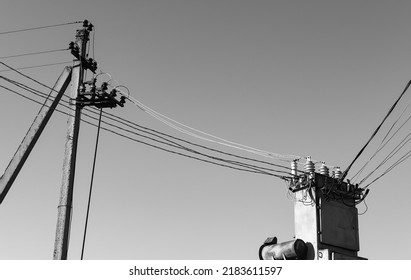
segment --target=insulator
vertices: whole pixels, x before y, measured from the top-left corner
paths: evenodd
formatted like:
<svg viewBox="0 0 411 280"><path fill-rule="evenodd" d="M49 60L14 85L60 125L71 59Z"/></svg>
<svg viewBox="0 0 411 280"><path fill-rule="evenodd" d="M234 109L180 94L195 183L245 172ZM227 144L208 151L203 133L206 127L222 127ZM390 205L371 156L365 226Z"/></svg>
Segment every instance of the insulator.
<svg viewBox="0 0 411 280"><path fill-rule="evenodd" d="M114 89L112 90L111 90L110 94L112 97L116 97L117 96L116 92L118 92Z"/></svg>
<svg viewBox="0 0 411 280"><path fill-rule="evenodd" d="M319 173L322 175L329 176L329 169L325 164L325 162L322 162L322 164L320 168L319 169Z"/></svg>
<svg viewBox="0 0 411 280"><path fill-rule="evenodd" d="M297 176L297 160L293 160L291 163L291 173L292 175Z"/></svg>
<svg viewBox="0 0 411 280"><path fill-rule="evenodd" d="M108 83L104 82L103 82L101 86L101 90L104 91L106 91L108 88Z"/></svg>
<svg viewBox="0 0 411 280"><path fill-rule="evenodd" d="M87 31L92 32L90 31L94 31L93 30L94 25L90 23L87 28Z"/></svg>
<svg viewBox="0 0 411 280"><path fill-rule="evenodd" d="M342 172L339 167L336 167L336 169L334 173L334 175L335 179L340 179L342 176Z"/></svg>
<svg viewBox="0 0 411 280"><path fill-rule="evenodd" d="M310 173L315 171L315 167L313 162L311 161L311 157L309 156L308 155L306 163L304 165L304 169L306 173Z"/></svg>

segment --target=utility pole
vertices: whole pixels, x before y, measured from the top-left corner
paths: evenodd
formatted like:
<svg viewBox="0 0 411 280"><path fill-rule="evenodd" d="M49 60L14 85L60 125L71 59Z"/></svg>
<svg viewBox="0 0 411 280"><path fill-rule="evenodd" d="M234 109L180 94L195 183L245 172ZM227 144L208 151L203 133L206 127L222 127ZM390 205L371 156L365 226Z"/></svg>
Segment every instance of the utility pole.
<svg viewBox="0 0 411 280"><path fill-rule="evenodd" d="M67 260L70 226L72 211L72 207L74 184L76 161L77 148L80 125L82 107L77 102L80 92L80 87L83 83L85 70L89 69L94 72L96 67L91 61L86 59L86 49L90 31L94 28L86 19L83 23L83 29L77 31L75 43L71 42L70 46L72 53L77 59L76 64L73 68L72 81L71 96L70 108L71 106L70 115L68 121L68 126L63 167L62 183L58 208L58 214L55 241L53 259L58 260Z"/></svg>
<svg viewBox="0 0 411 280"><path fill-rule="evenodd" d="M90 33L93 29L93 25L86 20L83 23L83 29L77 30L76 41L70 43L71 52L76 59L77 64L73 67L72 74L72 82L71 101L70 105L71 109L70 115L68 121L67 137L65 147L65 155L63 165L63 169L62 184L60 194L53 259L58 260L63 260L67 259L69 242L70 227L72 215L72 203L73 199L76 158L82 108L86 106L94 106L101 109L106 108L123 107L125 102L125 96L121 96L119 101L116 98L118 92L115 88L108 92L108 82L103 82L100 87L96 87L96 77L89 81L84 81L85 71L90 70L95 74L97 68L97 64L92 58L86 58L86 47L90 37Z"/></svg>
<svg viewBox="0 0 411 280"><path fill-rule="evenodd" d="M277 244L277 238L268 238L260 248L259 259L297 259L320 260L352 260L365 259L357 255L360 248L359 241L358 212L356 205L364 200L369 192L349 182L343 182L342 173L338 167L330 177L328 167L323 163L317 174L312 160L308 156L303 171L298 171L296 161L292 162L291 169L292 179L289 190L295 194L294 210L295 234L294 240L284 242Z"/></svg>

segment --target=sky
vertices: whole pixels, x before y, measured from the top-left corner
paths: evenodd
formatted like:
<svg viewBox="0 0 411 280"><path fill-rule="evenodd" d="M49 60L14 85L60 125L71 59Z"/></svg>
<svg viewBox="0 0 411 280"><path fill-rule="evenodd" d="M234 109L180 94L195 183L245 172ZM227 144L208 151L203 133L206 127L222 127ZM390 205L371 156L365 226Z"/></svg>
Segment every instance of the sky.
<svg viewBox="0 0 411 280"><path fill-rule="evenodd" d="M111 78L128 89L131 96L158 112L193 128L248 146L284 155L310 156L333 166L347 167L372 134L410 79L410 69L409 1L361 1L311 0L306 1L230 0L121 0L115 1L79 0L65 1L35 0L31 1L3 0L0 15L0 57L67 48L82 24L71 24L23 32L1 34L8 31L88 20L95 26L89 53L98 62L102 80ZM267 237L276 236L280 242L294 239L293 201L288 198L286 182L276 177L233 170L168 153L102 130L100 136L84 259L210 259L258 259L258 249ZM68 116L56 111L0 208L0 259L52 259ZM370 259L409 259L411 228L407 215L411 210L408 176L411 162L407 160L372 185L365 203L359 205L360 256ZM97 127L81 123L69 254L68 259L80 258ZM0 88L0 159L0 174L5 169L41 106L6 90ZM128 101L126 106L105 111L143 126L194 142L232 153L245 153L184 135L163 124ZM67 50L45 54L1 59L5 63L17 68L71 61L73 57ZM23 73L52 87L62 71L64 64L24 69ZM9 70L0 75L41 88ZM356 170L369 159L369 154L360 158ZM406 95L399 105L405 106L411 98ZM246 155L257 159L270 160L251 154ZM10 86L2 79L0 85Z"/></svg>

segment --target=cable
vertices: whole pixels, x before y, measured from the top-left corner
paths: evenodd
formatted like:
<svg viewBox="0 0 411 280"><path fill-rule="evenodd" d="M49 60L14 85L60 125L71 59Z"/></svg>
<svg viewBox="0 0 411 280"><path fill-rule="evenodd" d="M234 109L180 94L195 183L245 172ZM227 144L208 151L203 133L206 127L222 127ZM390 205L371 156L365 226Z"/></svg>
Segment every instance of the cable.
<svg viewBox="0 0 411 280"><path fill-rule="evenodd" d="M411 79L407 84L405 88L399 97L396 101L391 107L386 115L380 124L376 129L362 149L361 149L357 155L351 163L342 174L341 181L343 181L352 166L355 162L360 156L368 145L378 132L385 121L392 112L396 106L397 104L408 89L411 84Z"/></svg>
<svg viewBox="0 0 411 280"><path fill-rule="evenodd" d="M265 161L258 160L246 157L236 155L231 153L223 152L219 150L207 147L203 145L198 144L176 137L163 133L160 132L156 130L145 127L116 116L108 113L106 112L105 114L118 118L120 120L117 120L111 117L106 117L112 120L116 121L131 128L153 135L155 135L149 132L145 132L144 130L150 131L178 141L198 147L209 150L210 151L217 152L226 155L235 157L260 163L266 164L277 167L282 168L289 170L289 169L288 165L287 167Z"/></svg>
<svg viewBox="0 0 411 280"><path fill-rule="evenodd" d="M98 123L96 141L95 146L94 157L93 162L91 179L89 193L86 217L84 230L83 241L81 255L81 260L83 260L85 244L86 238L87 230L91 200L92 192L94 177L95 169L97 154L99 140L101 124L102 113L102 109L100 109L99 119Z"/></svg>
<svg viewBox="0 0 411 280"><path fill-rule="evenodd" d="M58 24L43 26L29 28L16 30L1 32L0 31L0 35L2 35L14 33L29 31L35 30L48 28L61 26L75 24L81 23L84 21L78 21L74 22L71 22Z"/></svg>
<svg viewBox="0 0 411 280"><path fill-rule="evenodd" d="M59 49L53 50L43 51L28 53L20 54L16 55L12 55L0 57L0 59L16 58L17 57L28 56L41 54L52 53L57 52L66 51L69 49L67 48L63 49Z"/></svg>
<svg viewBox="0 0 411 280"><path fill-rule="evenodd" d="M392 139L399 131L411 118L411 116L406 119L403 123L391 136L384 144L384 142L400 119L402 118L405 112L411 104L411 100L404 109L400 115L395 121L390 128L382 140L379 146L375 152L369 159L355 175L351 178L350 182L355 182L354 179L360 175L366 167L371 161Z"/></svg>
<svg viewBox="0 0 411 280"><path fill-rule="evenodd" d="M166 140L170 143L165 143L156 139L139 134L134 132L109 123L102 121L109 125L130 133L132 133L138 136L146 138L159 143L169 145L175 148L185 149L187 151L201 155L206 156L213 159L217 159L216 158L187 148L168 139ZM14 71L27 78L45 87L50 89L50 87L24 74L18 71L12 67L4 63L0 62L2 64ZM267 170L267 168L257 166L253 166L249 164L241 163L233 161L229 161L225 160L225 162L229 162L230 164L239 165L243 167L246 166L249 168L255 168L259 169L259 172L262 172L261 169ZM279 167L284 168L288 170L288 167L267 163ZM268 169L275 172L288 173L283 171ZM243 157L239 158L251 160L257 161L256 160ZM220 151L213 149L209 149L217 152L224 153ZM233 154L225 153L225 155L229 155L234 156ZM208 149L204 146L198 145L197 146L202 147ZM225 159L218 158L218 160L223 160ZM193 142L189 144L195 145ZM180 139L181 142L185 140ZM156 137L160 137L157 134ZM261 163L263 161L258 161ZM188 141L184 141L188 143ZM172 143L172 145L169 144Z"/></svg>
<svg viewBox="0 0 411 280"><path fill-rule="evenodd" d="M292 159L301 158L300 156L292 155L282 155L270 152L265 151L248 146L227 140L199 130L186 125L181 123L166 116L155 111L129 95L125 94L119 90L123 95L139 108L165 124L178 131L185 134L207 141L215 143L237 149L267 157L276 158L283 160L284 158L288 158ZM197 134L189 131L189 130L208 136L204 137ZM211 137L217 140L211 139L206 137ZM185 128L190 129L188 130L180 127L185 127ZM285 160L288 162L290 160Z"/></svg>
<svg viewBox="0 0 411 280"><path fill-rule="evenodd" d="M384 176L391 171L398 165L407 159L411 156L411 151L408 152L388 168L379 176L372 181L363 188L365 189L369 188L369 186Z"/></svg>
<svg viewBox="0 0 411 280"><path fill-rule="evenodd" d="M17 70L21 70L22 69L17 69L12 67L9 65L5 63L0 61L0 65L1 64L5 66L11 70L30 80L51 90L55 90L53 88L40 82L37 80ZM70 62L66 62L58 63L59 64L68 64L73 62L71 60ZM42 67L41 65L40 67Z"/></svg>
<svg viewBox="0 0 411 280"><path fill-rule="evenodd" d="M123 125L144 133L158 138L168 142L168 143L163 142L153 138L145 136L130 130L126 129L105 121L103 123L122 130L157 142L163 144L169 145L176 148L184 149L190 152L198 154L204 156L211 157L205 154L183 146L169 139L172 139L194 146L229 156L260 163L269 165L277 167L284 169L288 171L289 167L284 166L264 161L249 158L240 156L233 154L210 148L203 145L196 144L186 140L179 138L147 128L118 117L108 113L104 113L111 116L105 118L118 122ZM0 76L2 78L26 90L30 90L26 86L19 83L11 80L7 78ZM257 167L260 169L270 170L271 171L289 174L288 172L277 170L269 169L271 168ZM244 166L251 166L253 165L231 161L232 165L233 164ZM92 110L88 110L86 111L92 112ZM38 93L30 91L35 94ZM112 117L120 119L118 120Z"/></svg>
<svg viewBox="0 0 411 280"><path fill-rule="evenodd" d="M114 134L133 141L139 143L152 147L157 149L189 158L208 163L236 170L254 173L259 174L268 175L276 177L283 179L289 177L279 175L262 170L258 169L262 167L259 167L250 165L223 159L203 154L211 159L225 162L224 164L205 159L204 159L168 149L134 138L113 130L105 127L101 127L101 129L105 130ZM89 121L81 120L90 125L97 126ZM3 86L2 87L10 91L15 93L15 91L9 89ZM133 133L138 136L148 138L145 136L143 136L137 133ZM63 113L67 115L71 115L69 114L58 110L58 112ZM124 130L123 128L113 125L119 129ZM38 100L34 102L39 103ZM157 140L156 140L156 142L162 142ZM103 120L102 123L106 123ZM282 170L278 172L283 172Z"/></svg>
<svg viewBox="0 0 411 280"><path fill-rule="evenodd" d="M32 66L23 67L10 69L8 70L0 70L0 72L6 72L18 70L22 70L29 69L45 67L59 65L65 64L67 65L72 63L72 61L64 61L66 62L61 62L45 64ZM1 61L0 63L3 64Z"/></svg>
<svg viewBox="0 0 411 280"><path fill-rule="evenodd" d="M365 181L377 170L382 166L390 159L396 154L398 153L398 151L402 149L411 139L411 138L409 138L411 135L411 133L409 133L406 138L405 138L392 150L376 168L362 180L359 184L361 184ZM384 172L378 179L383 176L394 168L394 167L399 164L397 162L400 161L404 157L403 155L403 157L402 157L395 163ZM405 156L409 154L411 151L405 155ZM375 182L375 181L376 180L372 181ZM367 185L368 186L371 184ZM408 141L407 139L408 137Z"/></svg>
<svg viewBox="0 0 411 280"><path fill-rule="evenodd" d="M25 95L15 91L4 86L0 85L1 88L5 89L22 97L29 100L41 105L42 105L42 103L36 100L26 96Z"/></svg>

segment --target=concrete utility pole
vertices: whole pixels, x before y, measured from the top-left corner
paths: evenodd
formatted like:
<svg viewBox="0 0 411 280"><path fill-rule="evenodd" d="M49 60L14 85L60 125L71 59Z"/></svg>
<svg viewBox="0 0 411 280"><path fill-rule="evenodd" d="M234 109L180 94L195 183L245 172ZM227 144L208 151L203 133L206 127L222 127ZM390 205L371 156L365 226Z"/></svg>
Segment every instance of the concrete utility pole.
<svg viewBox="0 0 411 280"><path fill-rule="evenodd" d="M76 102L79 98L80 91L80 87L83 83L84 75L85 71L90 67L89 63L86 59L86 48L89 38L89 34L93 27L88 21L84 21L82 30L77 30L76 39L76 43L70 43L72 53L77 59L77 64L73 67L71 96L71 102L70 106L73 110L69 111L71 115L68 120L68 126L67 137L65 147L65 155L63 165L63 172L58 211L58 215L55 241L53 259L58 260L63 260L67 259L70 227L75 174L77 147L80 125L81 111L82 107Z"/></svg>
<svg viewBox="0 0 411 280"><path fill-rule="evenodd" d="M318 173L314 172L314 164L308 156L303 174L297 174L297 164L293 161L291 172L294 176L289 189L295 194L294 212L295 220L295 239L290 241L277 244L277 238L269 238L260 248L260 259L297 259L320 260L348 260L365 259L358 256L359 246L358 212L356 206L360 202L364 200L368 192L355 185L341 181L342 172L337 168L333 175L329 176L327 167L323 164Z"/></svg>
<svg viewBox="0 0 411 280"><path fill-rule="evenodd" d="M84 74L87 69L95 73L98 64L91 58L86 58L86 48L90 33L93 29L93 25L86 20L83 23L83 29L77 31L76 38L76 42L70 42L71 53L76 57L77 64L73 67L72 80L71 103L71 116L69 117L66 143L65 150L65 156L63 164L63 174L58 211L58 216L53 259L58 260L63 260L67 259L72 208L77 148L80 127L81 109L86 106L94 106L101 109L106 108L123 107L125 102L125 97L121 95L120 100L115 99L118 91L115 88L108 92L108 82L103 82L100 88L96 86L96 77L89 81L84 81ZM90 91L86 91L87 87L89 87Z"/></svg>

